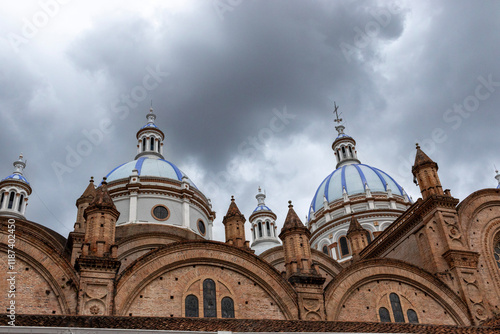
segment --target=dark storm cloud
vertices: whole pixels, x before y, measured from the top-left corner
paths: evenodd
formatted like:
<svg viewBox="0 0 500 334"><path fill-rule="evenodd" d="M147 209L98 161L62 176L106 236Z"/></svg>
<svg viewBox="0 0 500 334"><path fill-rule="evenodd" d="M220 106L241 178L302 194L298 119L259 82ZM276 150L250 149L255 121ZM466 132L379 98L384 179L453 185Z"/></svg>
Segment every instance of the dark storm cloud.
<svg viewBox="0 0 500 334"><path fill-rule="evenodd" d="M314 5L300 1L290 1L285 4L281 2L246 2L224 15L224 20L220 19L209 5L182 17L162 13L159 27L153 27L153 23L125 17L111 21L106 17L72 47L68 52L79 67L92 71L106 71L116 84L127 88L137 82L148 64L158 64L171 73L167 83L151 94L159 117L158 122L171 138L176 139L174 156L184 151L195 156L204 164L216 169L224 168L228 158L237 154L238 145L267 125L273 116L272 110L284 108L298 117L281 135L288 136L301 129L310 118L326 117L331 105L329 98L345 94L352 89L362 91L365 99L376 92L371 78L362 67L347 63L339 45L342 40L352 42L356 34L352 27L363 27L371 18L367 4L318 2ZM394 17L381 39L396 38L401 32L403 16Z"/></svg>

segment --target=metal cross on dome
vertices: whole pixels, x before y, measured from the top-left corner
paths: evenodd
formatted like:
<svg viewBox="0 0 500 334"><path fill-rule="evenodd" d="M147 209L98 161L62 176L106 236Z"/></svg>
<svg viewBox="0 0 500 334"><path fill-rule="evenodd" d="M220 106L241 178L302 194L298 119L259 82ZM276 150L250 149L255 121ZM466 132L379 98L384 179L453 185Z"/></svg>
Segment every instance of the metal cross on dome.
<svg viewBox="0 0 500 334"><path fill-rule="evenodd" d="M336 119L334 121L340 124L341 121L342 123L342 119L340 118L339 117L338 110L339 106L337 106L335 100L334 103L334 114L336 115Z"/></svg>

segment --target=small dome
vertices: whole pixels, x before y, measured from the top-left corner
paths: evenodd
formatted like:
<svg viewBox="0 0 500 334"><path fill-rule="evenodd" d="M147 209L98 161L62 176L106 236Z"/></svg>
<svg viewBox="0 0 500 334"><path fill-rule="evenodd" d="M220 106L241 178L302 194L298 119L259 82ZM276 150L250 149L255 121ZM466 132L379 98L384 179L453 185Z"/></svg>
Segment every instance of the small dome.
<svg viewBox="0 0 500 334"><path fill-rule="evenodd" d="M148 176L164 178L182 181L183 177L186 177L189 184L195 188L197 188L194 184L179 168L169 161L162 159L157 159L145 157L142 157L135 160L122 164L111 171L106 177L108 183L121 179L128 178L134 169L138 170L138 175L143 176Z"/></svg>
<svg viewBox="0 0 500 334"><path fill-rule="evenodd" d="M272 211L268 206L264 205L258 205L254 211L252 212L254 213L263 211L267 211L272 212Z"/></svg>
<svg viewBox="0 0 500 334"><path fill-rule="evenodd" d="M29 185L30 184L24 176L19 174L13 173L15 174L12 174L3 179L2 181L11 180L16 180L21 181Z"/></svg>
<svg viewBox="0 0 500 334"><path fill-rule="evenodd" d="M402 187L390 176L386 173L376 168L363 164L351 164L340 167L331 173L320 185L316 192L311 204L312 211L314 212L323 207L324 197L330 203L336 200L343 198L343 191L345 190L348 196L364 193L367 185L371 192L387 192L389 187L393 194L408 197Z"/></svg>
<svg viewBox="0 0 500 334"><path fill-rule="evenodd" d="M149 124L149 123L147 124L142 127L141 128L141 129L148 128L157 128L158 130L158 126L157 126L153 123L154 124Z"/></svg>

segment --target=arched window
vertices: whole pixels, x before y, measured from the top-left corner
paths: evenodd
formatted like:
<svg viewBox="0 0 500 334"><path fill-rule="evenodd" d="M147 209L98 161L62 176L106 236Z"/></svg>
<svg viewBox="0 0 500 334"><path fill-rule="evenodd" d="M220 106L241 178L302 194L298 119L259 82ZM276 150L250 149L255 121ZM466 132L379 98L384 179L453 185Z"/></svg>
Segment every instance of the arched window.
<svg viewBox="0 0 500 334"><path fill-rule="evenodd" d="M267 231L267 235L270 236L271 236L270 224L268 220L266 223Z"/></svg>
<svg viewBox="0 0 500 334"><path fill-rule="evenodd" d="M153 137L151 137L150 142L150 150L153 151L154 151L154 144L155 138Z"/></svg>
<svg viewBox="0 0 500 334"><path fill-rule="evenodd" d="M409 309L407 312L407 316L409 324L410 323L419 323L417 314L413 309Z"/></svg>
<svg viewBox="0 0 500 334"><path fill-rule="evenodd" d="M371 236L371 235L370 231L366 231L367 241L369 245L372 241Z"/></svg>
<svg viewBox="0 0 500 334"><path fill-rule="evenodd" d="M327 255L329 255L328 248L327 244L326 246L325 244L322 248L322 252Z"/></svg>
<svg viewBox="0 0 500 334"><path fill-rule="evenodd" d="M352 158L353 156L353 152L351 146L348 146L349 150L349 153Z"/></svg>
<svg viewBox="0 0 500 334"><path fill-rule="evenodd" d="M0 202L0 209L2 208L5 196L5 192L2 192Z"/></svg>
<svg viewBox="0 0 500 334"><path fill-rule="evenodd" d="M494 257L498 267L500 270L500 241L498 241L494 249Z"/></svg>
<svg viewBox="0 0 500 334"><path fill-rule="evenodd" d="M12 209L13 207L15 197L15 193L13 191L10 193L8 205L8 209Z"/></svg>
<svg viewBox="0 0 500 334"><path fill-rule="evenodd" d="M346 151L344 146L341 147L342 151L343 158L346 158Z"/></svg>
<svg viewBox="0 0 500 334"><path fill-rule="evenodd" d="M405 322L404 316L401 305L399 296L395 293L391 293L389 297L390 297L390 300L393 313L395 322Z"/></svg>
<svg viewBox="0 0 500 334"><path fill-rule="evenodd" d="M233 300L229 297L224 297L221 302L221 312L222 318L233 318L235 317L234 308L234 304Z"/></svg>
<svg viewBox="0 0 500 334"><path fill-rule="evenodd" d="M211 279L206 279L203 283L203 299L204 313L204 317L216 317L217 315L216 300L216 295L215 282Z"/></svg>
<svg viewBox="0 0 500 334"><path fill-rule="evenodd" d="M389 312L387 308L383 307L382 306L379 310L380 321L383 322L391 322L391 320Z"/></svg>
<svg viewBox="0 0 500 334"><path fill-rule="evenodd" d="M259 237L262 237L262 225L260 221L258 224L258 233Z"/></svg>
<svg viewBox="0 0 500 334"><path fill-rule="evenodd" d="M255 226L252 230L253 236L253 240L257 239L256 238L256 235Z"/></svg>
<svg viewBox="0 0 500 334"><path fill-rule="evenodd" d="M144 137L142 141L142 150L143 152L146 151L146 138Z"/></svg>
<svg viewBox="0 0 500 334"><path fill-rule="evenodd" d="M21 212L23 202L24 198L24 195L22 195L20 196L20 200L19 202L17 211Z"/></svg>
<svg viewBox="0 0 500 334"><path fill-rule="evenodd" d="M349 255L349 249L346 237L341 237L339 240L341 251L341 255L344 256Z"/></svg>
<svg viewBox="0 0 500 334"><path fill-rule="evenodd" d="M194 295L188 295L185 300L185 316L188 317L199 317L199 311L198 298Z"/></svg>
<svg viewBox="0 0 500 334"><path fill-rule="evenodd" d="M159 139L157 142L157 152L160 153L160 147L161 145Z"/></svg>

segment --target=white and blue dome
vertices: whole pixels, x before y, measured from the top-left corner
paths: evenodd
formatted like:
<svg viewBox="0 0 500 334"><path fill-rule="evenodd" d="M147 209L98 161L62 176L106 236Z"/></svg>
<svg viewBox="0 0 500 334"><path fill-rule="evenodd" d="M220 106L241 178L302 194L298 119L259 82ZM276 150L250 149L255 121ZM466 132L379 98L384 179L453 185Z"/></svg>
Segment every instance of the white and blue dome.
<svg viewBox="0 0 500 334"><path fill-rule="evenodd" d="M15 173L8 176L1 180L2 181L11 180L15 180L23 182L29 185L30 184L27 180L23 175L17 174L16 175Z"/></svg>
<svg viewBox="0 0 500 334"><path fill-rule="evenodd" d="M315 212L323 207L324 197L330 203L342 198L344 189L348 196L365 193L367 185L371 192L388 192L389 187L393 194L408 197L402 187L390 176L379 169L363 164L352 164L342 166L334 171L324 179L317 190L311 204L311 209Z"/></svg>
<svg viewBox="0 0 500 334"><path fill-rule="evenodd" d="M264 205L258 205L253 212L254 213L266 211L272 212L272 211L268 206Z"/></svg>
<svg viewBox="0 0 500 334"><path fill-rule="evenodd" d="M182 181L183 177L187 178L188 183L195 188L197 188L191 180L176 166L167 160L144 157L142 157L137 159L123 164L115 168L106 176L108 183L120 179L128 179L134 169L138 171L138 176L146 176L164 178Z"/></svg>

